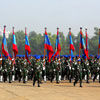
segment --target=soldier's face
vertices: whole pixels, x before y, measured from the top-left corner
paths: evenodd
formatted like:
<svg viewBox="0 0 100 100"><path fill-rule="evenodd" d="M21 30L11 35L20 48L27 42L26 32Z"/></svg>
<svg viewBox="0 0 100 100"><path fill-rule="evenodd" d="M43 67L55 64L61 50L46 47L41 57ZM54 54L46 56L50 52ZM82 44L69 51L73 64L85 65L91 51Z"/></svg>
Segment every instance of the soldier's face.
<svg viewBox="0 0 100 100"><path fill-rule="evenodd" d="M79 61L78 63L80 64L82 62Z"/></svg>

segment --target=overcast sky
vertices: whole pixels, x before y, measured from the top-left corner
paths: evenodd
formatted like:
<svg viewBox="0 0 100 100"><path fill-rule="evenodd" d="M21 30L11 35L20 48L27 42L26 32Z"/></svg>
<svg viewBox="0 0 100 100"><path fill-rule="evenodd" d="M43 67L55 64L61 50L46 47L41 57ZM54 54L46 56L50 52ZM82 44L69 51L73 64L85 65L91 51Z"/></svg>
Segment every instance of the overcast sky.
<svg viewBox="0 0 100 100"><path fill-rule="evenodd" d="M0 27L2 30L4 23L7 27L7 30L11 31L12 26L15 26L15 31L20 30L24 30L24 27L27 27L29 32L34 30L35 31L38 33L43 33L44 31L44 29L45 25L48 29L48 32L53 32L51 33L56 34L56 28L59 27L60 29L60 31L64 32L65 36L68 32L68 28L71 27L73 32L75 35L79 32L79 28L82 27L84 28L82 29L88 28L88 32L89 36L93 35L94 29L95 26L100 27L100 0L0 0Z"/></svg>

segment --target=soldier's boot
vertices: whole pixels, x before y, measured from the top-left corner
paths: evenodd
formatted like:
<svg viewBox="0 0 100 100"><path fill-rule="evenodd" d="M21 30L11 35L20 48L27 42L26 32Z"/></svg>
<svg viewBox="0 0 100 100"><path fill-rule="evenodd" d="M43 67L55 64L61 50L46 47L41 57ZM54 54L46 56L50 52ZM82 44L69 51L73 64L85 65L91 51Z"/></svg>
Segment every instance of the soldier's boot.
<svg viewBox="0 0 100 100"><path fill-rule="evenodd" d="M3 80L3 76L1 74L0 78L0 82L4 81Z"/></svg>
<svg viewBox="0 0 100 100"><path fill-rule="evenodd" d="M90 83L88 79L87 81L88 85Z"/></svg>
<svg viewBox="0 0 100 100"><path fill-rule="evenodd" d="M40 87L40 81L38 79L38 87Z"/></svg>
<svg viewBox="0 0 100 100"><path fill-rule="evenodd" d="M23 83L26 83L25 79L24 78Z"/></svg>
<svg viewBox="0 0 100 100"><path fill-rule="evenodd" d="M89 81L89 77L87 77L87 81L88 85L90 82Z"/></svg>
<svg viewBox="0 0 100 100"><path fill-rule="evenodd" d="M33 82L33 86L35 86L35 82Z"/></svg>
<svg viewBox="0 0 100 100"><path fill-rule="evenodd" d="M76 82L74 82L74 87L76 84Z"/></svg>
<svg viewBox="0 0 100 100"><path fill-rule="evenodd" d="M6 81L6 79L4 75L4 84Z"/></svg>
<svg viewBox="0 0 100 100"><path fill-rule="evenodd" d="M72 77L70 76L69 81L71 84L72 80Z"/></svg>
<svg viewBox="0 0 100 100"><path fill-rule="evenodd" d="M11 79L9 77L9 83L11 83Z"/></svg>
<svg viewBox="0 0 100 100"><path fill-rule="evenodd" d="M15 78L14 74L12 77L12 81L14 82Z"/></svg>
<svg viewBox="0 0 100 100"><path fill-rule="evenodd" d="M58 81L55 83L59 84L59 81Z"/></svg>
<svg viewBox="0 0 100 100"><path fill-rule="evenodd" d="M80 87L82 87L82 82L80 82Z"/></svg>
<svg viewBox="0 0 100 100"><path fill-rule="evenodd" d="M19 82L21 82L21 79L19 77Z"/></svg>
<svg viewBox="0 0 100 100"><path fill-rule="evenodd" d="M33 86L35 86L35 84L36 80L34 78L33 82Z"/></svg>
<svg viewBox="0 0 100 100"><path fill-rule="evenodd" d="M10 80L9 83L12 83Z"/></svg>
<svg viewBox="0 0 100 100"><path fill-rule="evenodd" d="M100 82L100 73L99 75L99 84Z"/></svg>
<svg viewBox="0 0 100 100"><path fill-rule="evenodd" d="M93 82L95 82L95 76L93 79Z"/></svg>

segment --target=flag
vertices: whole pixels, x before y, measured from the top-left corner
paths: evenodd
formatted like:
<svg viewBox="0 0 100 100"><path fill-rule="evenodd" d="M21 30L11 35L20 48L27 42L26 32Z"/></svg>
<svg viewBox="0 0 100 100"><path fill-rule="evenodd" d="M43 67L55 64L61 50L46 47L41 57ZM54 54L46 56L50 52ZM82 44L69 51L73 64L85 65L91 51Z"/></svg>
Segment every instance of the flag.
<svg viewBox="0 0 100 100"><path fill-rule="evenodd" d="M69 41L70 47L70 57L72 61L72 59L74 50L75 50L72 39L71 32L71 28L69 28L69 39L70 43Z"/></svg>
<svg viewBox="0 0 100 100"><path fill-rule="evenodd" d="M14 26L13 29L13 44L12 48L14 53L14 56L15 58L18 53L18 49L16 43L16 39L14 31Z"/></svg>
<svg viewBox="0 0 100 100"><path fill-rule="evenodd" d="M51 62L51 58L53 54L54 53L53 48L51 45L48 35L46 29L48 28L45 28L45 36L44 47L47 51L48 61Z"/></svg>
<svg viewBox="0 0 100 100"><path fill-rule="evenodd" d="M99 30L99 49L100 47L100 28Z"/></svg>
<svg viewBox="0 0 100 100"><path fill-rule="evenodd" d="M59 41L59 28L57 28L57 34L56 43L55 47L56 45L55 49L56 47L56 51L53 57L53 61L55 58L55 56L57 56L61 50L60 42Z"/></svg>
<svg viewBox="0 0 100 100"><path fill-rule="evenodd" d="M98 55L99 57L100 45L100 28L99 31L99 40L98 51Z"/></svg>
<svg viewBox="0 0 100 100"><path fill-rule="evenodd" d="M7 46L7 43L5 35L5 30L6 26L4 26L3 36L2 45L2 52L4 55L6 59L8 57L11 61L11 57L10 59Z"/></svg>
<svg viewBox="0 0 100 100"><path fill-rule="evenodd" d="M31 64L29 60L28 55L29 53L30 55L31 51L29 43L27 34L26 29L25 27L25 58L26 58L28 63Z"/></svg>
<svg viewBox="0 0 100 100"><path fill-rule="evenodd" d="M86 48L87 54L89 57L88 50L89 49L88 42L88 38L87 29L85 29L86 37Z"/></svg>
<svg viewBox="0 0 100 100"><path fill-rule="evenodd" d="M82 31L82 28L80 28L80 48L82 49L84 56L86 56L88 59L88 56L85 44Z"/></svg>

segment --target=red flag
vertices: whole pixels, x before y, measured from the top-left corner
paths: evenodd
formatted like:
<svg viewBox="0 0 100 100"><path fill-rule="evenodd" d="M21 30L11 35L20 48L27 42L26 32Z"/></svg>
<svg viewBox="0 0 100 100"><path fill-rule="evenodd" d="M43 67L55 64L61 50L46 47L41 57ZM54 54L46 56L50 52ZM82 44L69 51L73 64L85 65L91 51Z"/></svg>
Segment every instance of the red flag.
<svg viewBox="0 0 100 100"><path fill-rule="evenodd" d="M89 57L88 52L88 38L87 29L85 29L86 37L86 48L87 54Z"/></svg>
<svg viewBox="0 0 100 100"><path fill-rule="evenodd" d="M56 51L54 56L53 57L53 61L55 58L55 56L57 56L61 50L61 48L59 40L59 28L57 28L57 32L56 45Z"/></svg>
<svg viewBox="0 0 100 100"><path fill-rule="evenodd" d="M12 48L14 53L14 56L15 58L18 53L18 49L16 43L16 39L14 31L14 26L12 30L13 34L13 44Z"/></svg>
<svg viewBox="0 0 100 100"><path fill-rule="evenodd" d="M51 62L51 58L53 54L54 53L53 48L51 45L47 32L45 27L45 40L44 47L47 51L48 61Z"/></svg>

